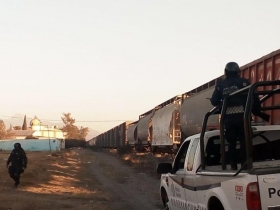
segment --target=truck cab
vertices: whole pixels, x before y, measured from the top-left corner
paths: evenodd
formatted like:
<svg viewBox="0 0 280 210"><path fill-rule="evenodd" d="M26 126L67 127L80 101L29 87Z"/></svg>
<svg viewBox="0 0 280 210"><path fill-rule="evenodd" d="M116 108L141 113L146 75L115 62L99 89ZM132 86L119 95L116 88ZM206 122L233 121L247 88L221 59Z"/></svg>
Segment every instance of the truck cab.
<svg viewBox="0 0 280 210"><path fill-rule="evenodd" d="M280 125L253 125L251 121L251 114L252 100L253 96L257 94L263 96L261 100L262 104L274 95L280 93L280 89L264 88L263 89L270 89L266 91L259 91L260 87L275 87L280 84L279 80L275 81L259 82L230 95L229 97L233 97L238 94L248 94L248 98L244 115L244 122L246 145L247 160L242 166L239 162L239 170L231 170L228 163L227 152L228 144L221 130L223 130L223 112L226 108L227 99L221 107L216 107L205 115L201 133L189 137L183 142L176 155L173 163L162 163L158 165L157 172L161 174L160 189L160 194L163 204L166 209L177 210L186 209L199 210L235 210L239 209L258 210L280 210ZM208 131L205 130L208 117L212 114L218 114L217 110L221 110L221 119L220 130ZM275 110L280 108L278 104L277 106L262 106L262 110ZM236 149L240 149L239 144Z"/></svg>

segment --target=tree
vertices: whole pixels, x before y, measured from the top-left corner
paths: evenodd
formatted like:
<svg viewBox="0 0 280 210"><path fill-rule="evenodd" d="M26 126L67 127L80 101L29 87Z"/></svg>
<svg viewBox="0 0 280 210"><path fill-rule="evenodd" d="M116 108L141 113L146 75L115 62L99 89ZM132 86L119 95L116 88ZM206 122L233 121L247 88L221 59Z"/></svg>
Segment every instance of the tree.
<svg viewBox="0 0 280 210"><path fill-rule="evenodd" d="M79 130L79 139L84 140L85 140L86 137L89 131L89 128L87 127L81 127Z"/></svg>
<svg viewBox="0 0 280 210"><path fill-rule="evenodd" d="M11 139L14 135L13 131L9 129L8 129L5 136L5 139Z"/></svg>
<svg viewBox="0 0 280 210"><path fill-rule="evenodd" d="M85 140L85 138L87 135L89 131L90 130L86 127L81 127L80 129L76 126L74 125L75 121L76 120L71 117L71 113L63 113L63 117L61 117L62 121L63 121L64 125L61 129L62 131L67 133L66 138L67 139L72 139Z"/></svg>
<svg viewBox="0 0 280 210"><path fill-rule="evenodd" d="M6 132L6 127L3 121L4 120L0 120L0 139L5 139L6 134L7 130Z"/></svg>
<svg viewBox="0 0 280 210"><path fill-rule="evenodd" d="M22 130L22 126L14 126L14 128L13 126L14 130Z"/></svg>
<svg viewBox="0 0 280 210"><path fill-rule="evenodd" d="M26 120L26 116L25 114L24 121L22 126L22 130L27 130L27 124Z"/></svg>
<svg viewBox="0 0 280 210"><path fill-rule="evenodd" d="M12 135L12 131L10 130L8 130L7 132L6 127L3 120L0 120L0 138L1 140L5 139L9 139Z"/></svg>

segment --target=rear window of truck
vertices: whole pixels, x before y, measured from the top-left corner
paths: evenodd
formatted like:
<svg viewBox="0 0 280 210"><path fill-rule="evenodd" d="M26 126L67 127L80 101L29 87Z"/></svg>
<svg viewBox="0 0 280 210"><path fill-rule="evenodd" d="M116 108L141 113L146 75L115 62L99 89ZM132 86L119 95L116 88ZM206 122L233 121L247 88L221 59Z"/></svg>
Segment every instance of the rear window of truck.
<svg viewBox="0 0 280 210"><path fill-rule="evenodd" d="M278 130L272 130L270 131L262 131L254 132L253 137L253 162L258 162L274 160L280 160L280 154L279 150L280 146L280 131ZM219 136L217 136L209 138L208 142L206 146L205 153L206 166L210 166L221 165L220 141L220 140ZM226 160L228 164L228 153L227 151L228 145L227 141L226 144ZM238 141L237 143L237 148L239 154L240 152L240 145ZM238 155L238 163L240 163L240 155Z"/></svg>

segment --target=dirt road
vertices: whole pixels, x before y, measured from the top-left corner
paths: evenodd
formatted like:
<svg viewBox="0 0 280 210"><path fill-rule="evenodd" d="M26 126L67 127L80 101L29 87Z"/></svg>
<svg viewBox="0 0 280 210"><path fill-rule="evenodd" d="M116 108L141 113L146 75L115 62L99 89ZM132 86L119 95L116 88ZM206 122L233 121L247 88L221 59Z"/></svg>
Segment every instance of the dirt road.
<svg viewBox="0 0 280 210"><path fill-rule="evenodd" d="M52 209L61 210L65 209L69 210L73 209L78 210L127 210L158 210L163 209L159 197L159 181L157 177L149 175L154 172L148 166L145 170L139 170L145 162L134 160L130 161L130 166L114 155L108 153L103 151L98 152L87 149L72 149L59 152L27 152L29 162L28 167L22 175L20 185L16 190L13 186L13 181L9 176L5 167L9 152L1 151L0 156L2 162L0 168L2 172L0 178L1 185L0 210L31 210L40 209L45 210ZM127 156L126 158L132 158Z"/></svg>

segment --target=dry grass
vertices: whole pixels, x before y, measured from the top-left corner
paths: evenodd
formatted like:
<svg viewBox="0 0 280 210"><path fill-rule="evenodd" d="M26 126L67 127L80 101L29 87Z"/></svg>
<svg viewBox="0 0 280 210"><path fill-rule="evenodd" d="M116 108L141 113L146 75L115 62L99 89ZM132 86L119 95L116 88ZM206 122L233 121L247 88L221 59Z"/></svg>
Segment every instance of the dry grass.
<svg viewBox="0 0 280 210"><path fill-rule="evenodd" d="M82 150L74 149L72 150L64 150L60 152L27 152L28 162L28 167L22 175L19 187L15 190L13 181L9 176L6 166L6 161L11 151L0 151L0 156L2 163L0 166L1 173L0 180L1 185L0 210L46 210L50 209L61 210L65 209L70 210L90 210L94 209L99 210L105 210L114 209L116 204L123 207L127 203L119 204L114 195L103 186L94 175L93 163L98 164L100 173L112 181L112 186L115 183L120 183L126 186L127 180L131 174L125 172L116 167L111 167L105 160L98 158L94 153L89 150ZM157 176L156 171L156 167L159 162L164 162L172 160L169 156L155 156L151 154L135 153L119 155L115 149L107 151L116 157L121 159L132 167L139 171L153 176Z"/></svg>
<svg viewBox="0 0 280 210"><path fill-rule="evenodd" d="M17 190L16 188L15 190L13 181L9 176L6 166L6 162L10 152L8 151L1 151L0 156L2 163L0 166L2 173L0 178L1 186L1 195L0 210L13 210L60 209L106 209L102 203L110 199L110 195L102 191L100 185L91 174L91 170L89 166L90 161L93 161L93 157L90 152L80 155L78 150L65 150L60 152L27 152L28 162L28 167L22 175L21 178L21 182Z"/></svg>
<svg viewBox="0 0 280 210"><path fill-rule="evenodd" d="M119 158L125 162L127 164L138 171L149 175L157 179L161 178L160 177L156 172L157 165L162 162L168 162L172 163L174 157L173 155L163 154L164 155L160 154L155 155L151 153L138 153L136 152L128 154L119 155L115 149L110 149L112 150L103 150Z"/></svg>

